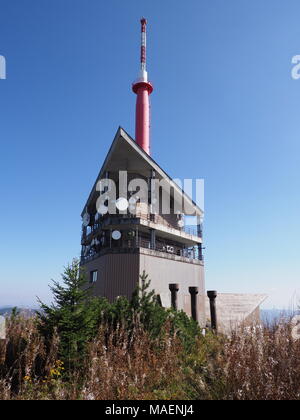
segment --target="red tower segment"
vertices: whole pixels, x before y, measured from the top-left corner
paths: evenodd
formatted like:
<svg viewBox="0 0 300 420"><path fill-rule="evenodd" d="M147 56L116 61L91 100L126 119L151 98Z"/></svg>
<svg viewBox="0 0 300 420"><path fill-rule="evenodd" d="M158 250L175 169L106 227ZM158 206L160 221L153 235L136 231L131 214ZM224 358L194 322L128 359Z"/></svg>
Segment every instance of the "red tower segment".
<svg viewBox="0 0 300 420"><path fill-rule="evenodd" d="M152 92L153 88L151 84L148 79L146 68L146 26L147 22L145 18L141 18L141 67L139 76L137 81L132 85L133 92L137 94L136 109L136 129L135 135L137 144L147 153L150 154L150 113L149 96Z"/></svg>

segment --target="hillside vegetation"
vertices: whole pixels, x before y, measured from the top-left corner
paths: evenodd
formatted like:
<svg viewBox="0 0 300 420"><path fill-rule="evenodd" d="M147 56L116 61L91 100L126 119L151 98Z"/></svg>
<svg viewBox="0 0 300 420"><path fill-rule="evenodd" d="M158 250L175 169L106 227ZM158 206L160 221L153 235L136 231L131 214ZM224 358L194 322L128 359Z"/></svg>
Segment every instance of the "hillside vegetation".
<svg viewBox="0 0 300 420"><path fill-rule="evenodd" d="M135 292L131 300L120 298L112 305L104 299L94 298L83 288L84 280L76 260L64 271L62 284L55 283L52 288L54 302L50 307L41 303L41 311L34 318L26 319L14 311L7 321L7 340L0 340L0 400L46 399L55 400L80 399L86 400L125 399L223 399L228 400L263 399L300 399L300 341L292 338L290 323L261 327L244 328L236 332L229 338L215 335L207 330L205 337L196 324L183 313L164 309L157 302L146 275L142 276L142 287Z"/></svg>

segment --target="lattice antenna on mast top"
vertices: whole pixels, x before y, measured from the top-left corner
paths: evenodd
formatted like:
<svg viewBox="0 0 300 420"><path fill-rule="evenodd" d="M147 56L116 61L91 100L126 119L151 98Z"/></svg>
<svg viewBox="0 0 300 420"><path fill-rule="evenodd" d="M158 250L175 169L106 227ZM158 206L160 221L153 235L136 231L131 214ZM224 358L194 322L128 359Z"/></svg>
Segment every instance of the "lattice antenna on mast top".
<svg viewBox="0 0 300 420"><path fill-rule="evenodd" d="M147 20L144 18L142 18L141 21L141 69L142 71L146 71L146 30Z"/></svg>

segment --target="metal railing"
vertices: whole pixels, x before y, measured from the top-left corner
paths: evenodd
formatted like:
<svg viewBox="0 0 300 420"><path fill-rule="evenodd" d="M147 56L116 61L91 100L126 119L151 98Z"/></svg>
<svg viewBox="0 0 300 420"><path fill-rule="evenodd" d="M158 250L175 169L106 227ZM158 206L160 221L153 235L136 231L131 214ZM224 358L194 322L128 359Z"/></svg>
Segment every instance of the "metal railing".
<svg viewBox="0 0 300 420"><path fill-rule="evenodd" d="M202 229L198 229L198 227L197 226L185 225L182 229L185 233L202 238Z"/></svg>
<svg viewBox="0 0 300 420"><path fill-rule="evenodd" d="M107 215L103 216L98 222L91 226L89 228L86 234L82 233L82 240L88 240L89 237L94 235L94 234L99 232L102 228L110 225L111 224L122 224L127 219L133 220L134 219L138 219L142 218L143 219L155 223L163 222L161 223L165 226L182 232L182 231L190 235L196 236L202 238L202 230L197 227L198 226L185 225L182 227L173 225L164 220L160 215L150 214L146 214L141 217L138 215L127 213L128 214Z"/></svg>
<svg viewBox="0 0 300 420"><path fill-rule="evenodd" d="M184 248L171 244L166 244L159 242L153 246L149 240L141 237L137 239L135 238L127 240L121 240L116 243L115 246L105 246L102 248L98 249L91 247L88 255L81 255L81 262L82 264L94 259L107 253L111 253L116 252L116 253L125 252L123 253L129 252L130 253L136 251L140 248L146 249L180 257L186 258L190 260L198 260L203 261L202 253L200 253L198 247L196 246L188 248Z"/></svg>

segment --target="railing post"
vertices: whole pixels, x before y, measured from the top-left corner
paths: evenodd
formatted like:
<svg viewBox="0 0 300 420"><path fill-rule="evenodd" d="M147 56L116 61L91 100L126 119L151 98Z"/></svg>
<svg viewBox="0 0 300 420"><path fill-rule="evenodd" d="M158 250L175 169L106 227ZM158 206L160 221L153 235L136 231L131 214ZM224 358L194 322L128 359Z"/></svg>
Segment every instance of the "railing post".
<svg viewBox="0 0 300 420"><path fill-rule="evenodd" d="M192 317L197 323L198 321L198 307L197 303L198 287L189 287L189 292L191 296L191 311Z"/></svg>
<svg viewBox="0 0 300 420"><path fill-rule="evenodd" d="M211 323L211 329L217 333L217 320L216 303L217 291L207 291L207 295L210 301L210 305Z"/></svg>
<svg viewBox="0 0 300 420"><path fill-rule="evenodd" d="M179 289L179 284L169 284L169 289L171 292L171 304L174 310L177 310L178 306L177 296Z"/></svg>

